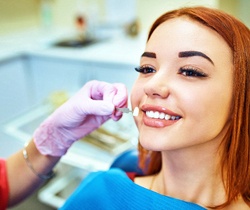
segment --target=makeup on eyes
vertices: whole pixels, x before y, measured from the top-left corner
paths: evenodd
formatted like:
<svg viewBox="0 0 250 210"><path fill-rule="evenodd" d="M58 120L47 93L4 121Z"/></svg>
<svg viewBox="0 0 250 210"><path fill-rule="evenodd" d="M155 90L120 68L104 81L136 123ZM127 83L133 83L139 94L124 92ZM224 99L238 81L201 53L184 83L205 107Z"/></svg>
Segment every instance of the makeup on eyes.
<svg viewBox="0 0 250 210"><path fill-rule="evenodd" d="M196 68L188 66L189 67L183 67L178 70L178 73L188 77L208 77L208 75L200 70Z"/></svg>
<svg viewBox="0 0 250 210"><path fill-rule="evenodd" d="M156 53L152 52L145 52L140 56L143 57L156 58Z"/></svg>
<svg viewBox="0 0 250 210"><path fill-rule="evenodd" d="M138 66L140 67L136 67L135 70L138 72L143 74L152 73L156 72L155 69L154 69L150 66Z"/></svg>
<svg viewBox="0 0 250 210"><path fill-rule="evenodd" d="M202 57L206 59L211 63L214 65L214 63L211 58L210 58L205 54L199 51L181 51L183 52L179 52L178 57L180 58L184 58L189 57L198 56Z"/></svg>
<svg viewBox="0 0 250 210"><path fill-rule="evenodd" d="M213 64L214 64L211 58L204 53L199 51L189 50L191 51L182 51L178 53L178 57L181 58L189 57L198 56L202 57L206 59L212 63ZM146 51L140 56L142 57L157 58L156 53L152 52L148 52Z"/></svg>
<svg viewBox="0 0 250 210"><path fill-rule="evenodd" d="M178 53L178 57L181 58L196 57L200 57L204 58L214 65L214 63L211 58L206 55L205 53L198 51L192 50L188 50L190 51L181 51ZM185 67L179 69L179 73L185 75L183 76L200 77L207 77L208 75L200 70L193 67ZM137 67L134 69L138 72L143 74L154 73L155 71L155 69L148 65L142 65L144 66ZM156 59L157 57L155 52L151 52L145 51L141 56L142 59L143 57Z"/></svg>

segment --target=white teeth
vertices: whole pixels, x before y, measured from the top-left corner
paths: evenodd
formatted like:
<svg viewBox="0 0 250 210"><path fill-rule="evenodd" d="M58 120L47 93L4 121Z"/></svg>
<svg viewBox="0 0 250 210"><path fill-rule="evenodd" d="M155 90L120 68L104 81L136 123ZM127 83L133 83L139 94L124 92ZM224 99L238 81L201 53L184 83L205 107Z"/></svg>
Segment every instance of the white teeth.
<svg viewBox="0 0 250 210"><path fill-rule="evenodd" d="M152 111L148 111L146 112L148 117L153 118L154 114L154 112Z"/></svg>
<svg viewBox="0 0 250 210"><path fill-rule="evenodd" d="M170 120L171 116L167 114L165 116L165 120Z"/></svg>
<svg viewBox="0 0 250 210"><path fill-rule="evenodd" d="M177 120L181 118L180 116L173 116L166 114L162 112L154 111L156 112L152 111L146 111L146 116L150 118L158 119L173 120Z"/></svg>
<svg viewBox="0 0 250 210"><path fill-rule="evenodd" d="M171 116L170 120L171 118L171 120L175 120L175 116Z"/></svg>
<svg viewBox="0 0 250 210"><path fill-rule="evenodd" d="M165 118L165 114L161 112L159 116L160 119L164 119Z"/></svg>
<svg viewBox="0 0 250 210"><path fill-rule="evenodd" d="M157 110L155 113L154 111L153 118L157 118L155 119L159 118L159 112Z"/></svg>

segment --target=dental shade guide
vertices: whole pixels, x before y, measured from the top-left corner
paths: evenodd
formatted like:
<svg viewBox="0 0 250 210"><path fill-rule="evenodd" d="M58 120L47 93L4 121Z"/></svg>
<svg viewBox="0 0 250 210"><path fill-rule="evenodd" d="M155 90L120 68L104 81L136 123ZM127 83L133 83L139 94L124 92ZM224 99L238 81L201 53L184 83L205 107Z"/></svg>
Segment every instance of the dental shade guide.
<svg viewBox="0 0 250 210"><path fill-rule="evenodd" d="M137 107L136 106L133 112L132 112L133 111L128 108L120 108L116 107L116 110L124 113L130 113L131 111L134 117L135 115L135 117L138 116L139 112L139 108Z"/></svg>

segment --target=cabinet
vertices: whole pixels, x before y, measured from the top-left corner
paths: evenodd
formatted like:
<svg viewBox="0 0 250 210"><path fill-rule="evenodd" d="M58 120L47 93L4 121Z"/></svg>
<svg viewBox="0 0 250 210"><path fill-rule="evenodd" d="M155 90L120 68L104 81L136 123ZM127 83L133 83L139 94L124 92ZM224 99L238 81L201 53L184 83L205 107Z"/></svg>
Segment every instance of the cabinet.
<svg viewBox="0 0 250 210"><path fill-rule="evenodd" d="M0 64L0 76L1 80L0 85L0 96L1 102L0 117L0 123L5 121L25 111L31 106L32 102L32 96L30 91L29 76L29 72L26 71L25 66L25 57L14 57L14 58L2 61Z"/></svg>
<svg viewBox="0 0 250 210"><path fill-rule="evenodd" d="M52 93L56 91L64 91L69 93L73 93L76 91L85 83L90 79L90 75L86 64L84 62L75 60L55 58L49 57L35 56L30 55L28 62L28 68L30 72L30 83L32 83L33 91L33 95L35 99L36 103L40 103L47 99L50 95Z"/></svg>
<svg viewBox="0 0 250 210"><path fill-rule="evenodd" d="M91 65L92 73L93 76L92 77L93 79L100 80L112 83L121 83L125 84L129 92L131 91L133 84L138 75L138 73L134 70L134 66L127 64L129 65L121 64L116 64L96 63Z"/></svg>
<svg viewBox="0 0 250 210"><path fill-rule="evenodd" d="M98 80L113 83L119 82L124 83L130 92L133 84L138 74L134 70L132 65L100 62L91 62L80 60L64 59L39 56L30 56L28 62L28 66L30 74L30 82L33 88L33 97L35 97L35 101L40 102L50 95L54 91L66 91L72 94L80 88L87 82L91 80Z"/></svg>

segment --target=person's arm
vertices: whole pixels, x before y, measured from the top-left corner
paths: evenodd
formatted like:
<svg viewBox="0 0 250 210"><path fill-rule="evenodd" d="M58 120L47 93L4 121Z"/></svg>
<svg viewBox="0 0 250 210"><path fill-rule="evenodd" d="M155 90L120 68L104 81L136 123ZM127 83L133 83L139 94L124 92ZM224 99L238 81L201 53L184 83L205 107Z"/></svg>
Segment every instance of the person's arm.
<svg viewBox="0 0 250 210"><path fill-rule="evenodd" d="M28 166L23 155L23 151L19 151L7 159L7 171L9 187L9 199L8 206L12 206L18 203L33 193L44 181L44 179L39 178ZM37 173L45 175L50 173L55 165L60 159L60 157L46 156L42 155L37 149L33 141L32 140L26 148L29 160L32 166Z"/></svg>
<svg viewBox="0 0 250 210"><path fill-rule="evenodd" d="M16 204L29 195L40 186L46 176L74 142L80 139L96 129L109 119L118 120L122 117L122 112L115 112L115 107L126 107L127 103L127 92L125 86L122 84L110 84L105 82L95 81L90 81L83 86L78 92L48 117L34 132L33 139L24 150L13 155L7 159L7 170L9 186L9 206Z"/></svg>

